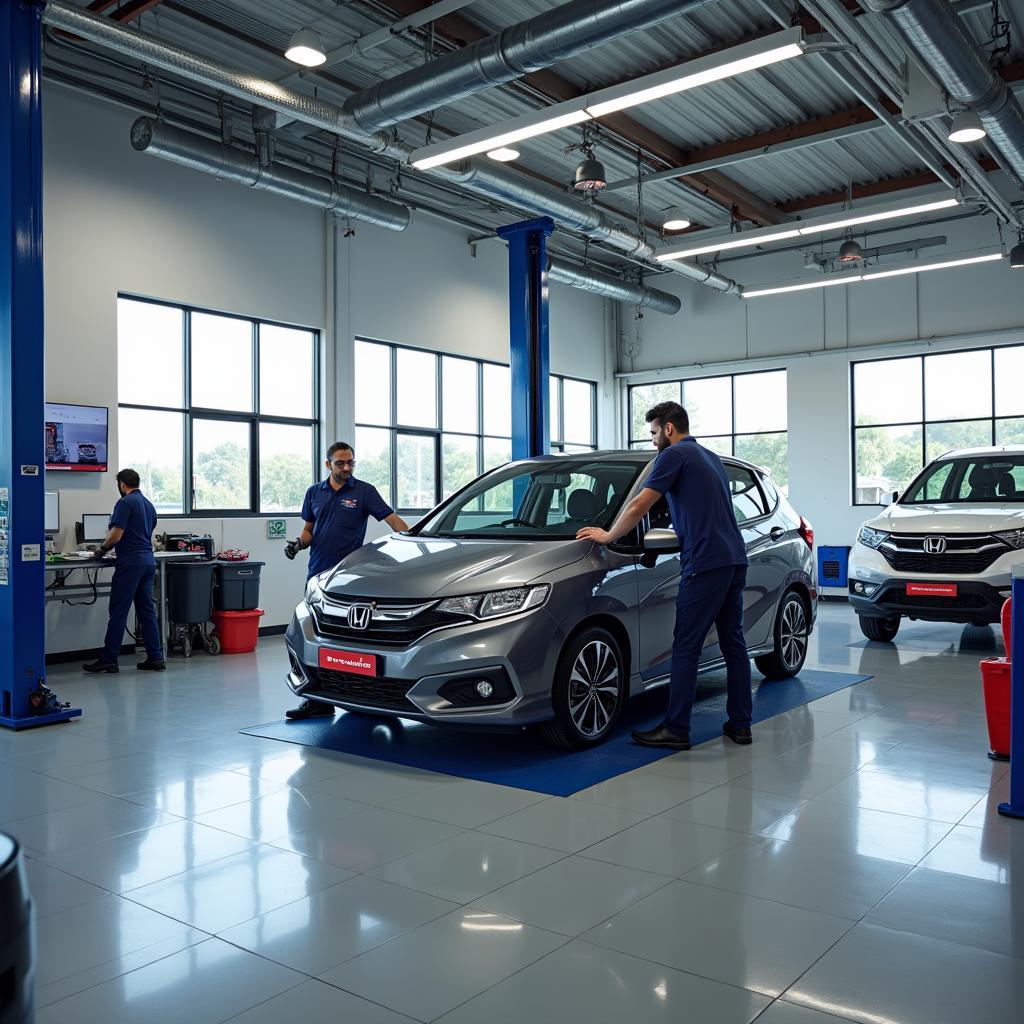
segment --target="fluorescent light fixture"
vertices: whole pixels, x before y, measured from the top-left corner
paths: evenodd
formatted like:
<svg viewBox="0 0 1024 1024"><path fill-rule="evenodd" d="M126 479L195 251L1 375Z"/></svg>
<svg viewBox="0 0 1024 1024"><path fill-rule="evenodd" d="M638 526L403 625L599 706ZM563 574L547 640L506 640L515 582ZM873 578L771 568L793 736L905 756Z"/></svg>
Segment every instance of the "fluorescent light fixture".
<svg viewBox="0 0 1024 1024"><path fill-rule="evenodd" d="M949 141L960 144L975 142L986 137L987 131L983 125L978 114L973 111L965 110L956 116L951 124L948 136Z"/></svg>
<svg viewBox="0 0 1024 1024"><path fill-rule="evenodd" d="M748 44L742 44L721 53L689 62L595 94L587 105L587 112L595 118L755 70L802 55L805 45L800 30L788 30Z"/></svg>
<svg viewBox="0 0 1024 1024"><path fill-rule="evenodd" d="M925 264L913 264L893 269L862 274L844 274L830 278L798 284L764 288L744 289L741 296L745 299L850 284L858 282L864 282L956 267L992 262L1003 259L1003 253L999 251L976 256Z"/></svg>
<svg viewBox="0 0 1024 1024"><path fill-rule="evenodd" d="M682 249L669 249L656 254L657 261L680 259L709 253L761 245L765 243L826 232L863 224L900 218L957 206L960 199L945 193L920 198L917 202L893 202L883 205L830 216L826 215L797 224L772 226L733 234L699 242L695 239L694 244Z"/></svg>
<svg viewBox="0 0 1024 1024"><path fill-rule="evenodd" d="M551 132L657 99L783 61L802 54L807 46L801 29L793 28L743 44L580 97L547 107L540 111L458 136L445 142L423 147L413 152L411 162L416 169L425 170Z"/></svg>
<svg viewBox="0 0 1024 1024"><path fill-rule="evenodd" d="M486 152L489 158L499 162L510 162L520 158L520 151L513 148L505 147L500 147Z"/></svg>
<svg viewBox="0 0 1024 1024"><path fill-rule="evenodd" d="M286 58L304 67L316 67L325 63L327 58L322 43L318 34L314 29L308 27L299 30L292 35L285 53Z"/></svg>

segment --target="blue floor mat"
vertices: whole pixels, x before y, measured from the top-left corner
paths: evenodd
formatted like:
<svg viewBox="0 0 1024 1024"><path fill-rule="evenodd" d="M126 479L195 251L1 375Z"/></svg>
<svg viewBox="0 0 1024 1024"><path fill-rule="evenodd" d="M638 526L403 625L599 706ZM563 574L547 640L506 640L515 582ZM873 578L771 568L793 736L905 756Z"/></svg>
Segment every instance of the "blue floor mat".
<svg viewBox="0 0 1024 1024"><path fill-rule="evenodd" d="M674 753L635 745L630 738L630 730L651 728L662 720L668 691L660 689L632 700L613 734L601 745L588 751L568 752L553 748L534 733L489 734L438 727L410 720L374 718L346 714L297 722L279 721L241 730L244 734L290 742L557 796L566 796ZM760 722L872 677L829 671L806 670L794 679L755 682L753 722ZM695 745L720 736L725 717L725 675L716 673L701 680L692 715L691 738Z"/></svg>

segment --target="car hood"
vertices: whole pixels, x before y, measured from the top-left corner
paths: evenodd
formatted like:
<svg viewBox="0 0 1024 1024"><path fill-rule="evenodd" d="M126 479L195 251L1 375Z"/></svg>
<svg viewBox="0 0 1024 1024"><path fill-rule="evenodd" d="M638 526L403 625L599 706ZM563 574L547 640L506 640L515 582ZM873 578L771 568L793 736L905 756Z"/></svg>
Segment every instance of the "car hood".
<svg viewBox="0 0 1024 1024"><path fill-rule="evenodd" d="M1024 507L1017 503L1002 505L989 504L979 505L948 503L906 506L897 504L891 506L881 515L864 523L868 527L888 532L922 534L987 533L1024 528Z"/></svg>
<svg viewBox="0 0 1024 1024"><path fill-rule="evenodd" d="M324 591L339 597L401 598L420 599L476 593L520 586L584 557L592 545L590 541L523 541L500 539L453 539L418 537L397 534L368 544L351 554L324 578Z"/></svg>

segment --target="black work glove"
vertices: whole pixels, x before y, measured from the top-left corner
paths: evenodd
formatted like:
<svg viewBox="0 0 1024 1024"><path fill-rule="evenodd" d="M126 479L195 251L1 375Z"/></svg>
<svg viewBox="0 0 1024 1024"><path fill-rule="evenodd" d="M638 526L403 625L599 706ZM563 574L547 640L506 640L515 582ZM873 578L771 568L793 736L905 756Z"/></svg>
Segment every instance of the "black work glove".
<svg viewBox="0 0 1024 1024"><path fill-rule="evenodd" d="M284 552L286 557L293 561L299 551L303 550L303 546L301 542L301 538L296 538L296 539L288 542L285 546Z"/></svg>

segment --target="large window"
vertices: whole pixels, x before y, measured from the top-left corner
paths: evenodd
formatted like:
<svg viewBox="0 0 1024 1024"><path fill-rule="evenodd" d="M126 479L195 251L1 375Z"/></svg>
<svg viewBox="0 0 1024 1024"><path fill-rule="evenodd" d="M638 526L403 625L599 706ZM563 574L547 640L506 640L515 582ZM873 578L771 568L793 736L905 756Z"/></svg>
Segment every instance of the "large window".
<svg viewBox="0 0 1024 1024"><path fill-rule="evenodd" d="M314 331L127 297L118 297L118 450L120 467L137 469L143 489L161 515L238 515L298 513L306 489L317 478L319 337Z"/></svg>
<svg viewBox="0 0 1024 1024"><path fill-rule="evenodd" d="M481 473L511 460L511 380L508 366L459 356L445 355L383 342L357 340L355 344L355 443L358 477L374 484L391 505L402 512L423 512L462 488ZM596 445L596 385L590 382L551 375L551 448L566 452L591 451Z"/></svg>
<svg viewBox="0 0 1024 1024"><path fill-rule="evenodd" d="M1024 442L1024 392L1019 386L1024 377L1024 345L855 362L851 365L854 486L854 505L877 505L887 493L902 491L924 464L952 449Z"/></svg>
<svg viewBox="0 0 1024 1024"><path fill-rule="evenodd" d="M788 492L787 379L785 369L741 374L656 382L630 386L629 394L630 447L642 449L651 447L649 428L645 421L646 411L663 401L680 402L688 412L691 433L704 445L724 455L733 455L767 469L781 490Z"/></svg>

